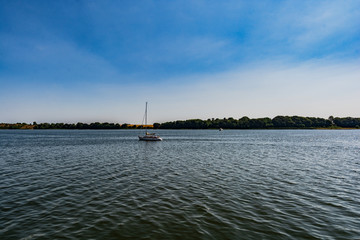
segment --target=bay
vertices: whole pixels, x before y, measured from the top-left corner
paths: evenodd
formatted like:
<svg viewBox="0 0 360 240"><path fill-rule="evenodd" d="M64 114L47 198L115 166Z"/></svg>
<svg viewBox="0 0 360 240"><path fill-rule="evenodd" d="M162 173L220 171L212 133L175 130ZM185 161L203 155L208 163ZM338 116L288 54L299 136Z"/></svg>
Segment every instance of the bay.
<svg viewBox="0 0 360 240"><path fill-rule="evenodd" d="M214 130L158 130L157 133L165 140L161 142L144 142L136 140L141 130L0 130L0 239L360 239L360 130L226 130L221 132Z"/></svg>

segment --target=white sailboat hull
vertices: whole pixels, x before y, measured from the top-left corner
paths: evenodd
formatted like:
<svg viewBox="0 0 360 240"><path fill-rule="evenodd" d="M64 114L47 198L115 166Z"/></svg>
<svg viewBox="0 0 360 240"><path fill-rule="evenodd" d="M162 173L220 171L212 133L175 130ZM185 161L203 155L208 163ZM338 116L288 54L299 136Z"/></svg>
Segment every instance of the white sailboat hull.
<svg viewBox="0 0 360 240"><path fill-rule="evenodd" d="M158 136L150 136L144 135L146 136L138 136L140 141L162 141L162 138Z"/></svg>

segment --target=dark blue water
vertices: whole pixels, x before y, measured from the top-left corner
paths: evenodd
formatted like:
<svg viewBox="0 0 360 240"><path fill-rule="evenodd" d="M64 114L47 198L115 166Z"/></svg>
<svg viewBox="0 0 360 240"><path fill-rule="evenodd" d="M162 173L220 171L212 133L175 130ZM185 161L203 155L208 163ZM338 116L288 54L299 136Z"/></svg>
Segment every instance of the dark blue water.
<svg viewBox="0 0 360 240"><path fill-rule="evenodd" d="M0 239L360 239L360 130L267 130L221 131L209 130L157 131L165 140L160 142L141 142L137 140L138 130L107 130L103 131L81 130L1 130L0 135Z"/></svg>

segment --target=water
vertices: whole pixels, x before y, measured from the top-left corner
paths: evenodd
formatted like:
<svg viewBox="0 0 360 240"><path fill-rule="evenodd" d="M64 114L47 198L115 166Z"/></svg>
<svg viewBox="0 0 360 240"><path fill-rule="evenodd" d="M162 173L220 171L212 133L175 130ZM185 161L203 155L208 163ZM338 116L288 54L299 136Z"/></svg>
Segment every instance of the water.
<svg viewBox="0 0 360 240"><path fill-rule="evenodd" d="M143 142L136 139L140 131L132 130L32 130L1 130L0 135L0 239L360 239L360 131L356 130L226 130L221 132L213 130L167 130L157 131L165 140L161 142Z"/></svg>

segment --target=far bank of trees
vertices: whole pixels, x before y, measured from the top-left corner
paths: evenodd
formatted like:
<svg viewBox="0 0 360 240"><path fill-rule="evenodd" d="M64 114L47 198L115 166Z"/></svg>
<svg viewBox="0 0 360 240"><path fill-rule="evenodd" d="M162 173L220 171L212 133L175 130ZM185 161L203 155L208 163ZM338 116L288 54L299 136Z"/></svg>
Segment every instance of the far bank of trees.
<svg viewBox="0 0 360 240"><path fill-rule="evenodd" d="M33 122L33 124L21 123L0 123L0 129L140 129L144 128L144 126L140 125L126 124L128 123L123 124L113 123L103 122L105 123L96 122L88 124L89 123L83 123L79 122L75 124L76 123L39 123ZM148 125L145 127L149 128L153 128L153 125Z"/></svg>
<svg viewBox="0 0 360 240"><path fill-rule="evenodd" d="M277 116L273 118L256 118L252 119L245 117L238 119L231 118L215 119L214 118L205 120L197 119L183 120L161 123L155 123L152 125L148 125L147 128L164 129L217 129L221 128L226 129L307 129L326 128L330 129L343 128L360 128L360 118L345 117L345 118L334 117L330 116L328 119L312 117L290 116ZM106 122L102 123L98 122L88 124L88 123L39 123L34 122L33 124L19 123L14 124L4 123L0 123L0 129L141 129L145 127L141 125L110 123Z"/></svg>
<svg viewBox="0 0 360 240"><path fill-rule="evenodd" d="M143 126L139 125L133 125L125 123L126 124L110 123L106 122L102 123L98 122L88 124L79 122L75 124L63 123L42 123L38 124L34 122L34 129L130 129L143 128ZM151 127L153 126L149 126L147 127Z"/></svg>
<svg viewBox="0 0 360 240"><path fill-rule="evenodd" d="M11 124L7 123L0 123L0 129L33 129L34 126L30 124L24 123L15 123Z"/></svg>
<svg viewBox="0 0 360 240"><path fill-rule="evenodd" d="M268 118L261 118L251 119L247 117L243 117L239 119L229 118L200 120L202 119L193 119L181 121L166 122L161 124L157 123L154 124L154 128L165 129L215 129L219 128L228 129L302 129L325 128L360 128L360 118L353 118L349 117L345 118L335 118L331 116L328 119L312 117L288 116L277 116L272 119Z"/></svg>

